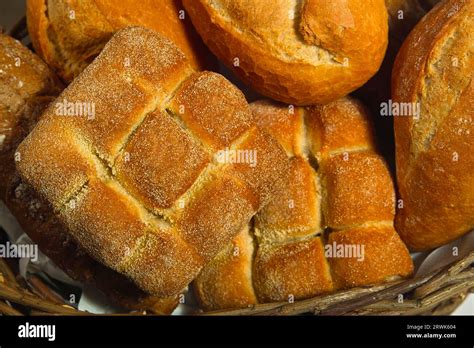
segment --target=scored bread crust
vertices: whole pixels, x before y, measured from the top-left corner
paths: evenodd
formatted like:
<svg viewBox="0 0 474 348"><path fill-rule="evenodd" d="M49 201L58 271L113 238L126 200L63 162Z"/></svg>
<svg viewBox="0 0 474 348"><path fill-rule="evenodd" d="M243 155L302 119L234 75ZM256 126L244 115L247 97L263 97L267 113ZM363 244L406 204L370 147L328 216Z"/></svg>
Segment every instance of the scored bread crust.
<svg viewBox="0 0 474 348"><path fill-rule="evenodd" d="M472 156L474 127L474 115L472 101L474 96L472 74L474 67L472 34L474 30L474 5L473 1L457 0L447 0L435 7L415 28L404 43L397 57L393 72L392 88L393 99L395 103L411 103L420 107L420 114L418 119L412 115L408 117L395 117L395 126L398 188L403 204L397 212L396 221L397 229L408 246L415 250L425 250L446 244L474 228L474 157Z"/></svg>
<svg viewBox="0 0 474 348"><path fill-rule="evenodd" d="M376 152L370 118L363 106L356 100L345 98L331 104L306 108L294 108L268 101L254 102L251 106L256 122L276 138L286 151L291 163L287 177L276 189L273 200L256 215L250 228L246 229L203 270L193 284L194 290L201 305L205 310L213 310L242 307L257 303L298 300L350 287L372 285L399 277L406 277L413 272L413 264L407 249L393 227L395 198L393 184L387 165ZM363 254L341 257L325 254L327 246L364 246Z"/></svg>
<svg viewBox="0 0 474 348"><path fill-rule="evenodd" d="M285 154L274 139L255 125L243 94L219 74L208 72L195 73L183 53L170 41L153 31L138 27L129 27L116 33L96 60L83 71L45 112L40 122L18 148L21 158L16 164L21 177L51 204L75 241L95 259L131 279L143 290L161 297L172 296L182 291L208 261L238 233L254 214L270 197L272 184L286 171L287 161ZM215 154L221 150L256 151L258 156L256 166L245 163L220 162ZM92 118L81 116L64 116L57 113L57 106L67 102L94 104L95 112Z"/></svg>
<svg viewBox="0 0 474 348"><path fill-rule="evenodd" d="M201 40L193 28L185 13L180 0L162 0L158 1L150 0L124 0L120 1L102 0L28 0L26 9L28 29L30 37L36 52L41 57L66 81L71 81L98 55L105 44L116 31L127 26L141 26L155 30L174 42L185 54L189 60L192 67L198 70L208 67L211 62L207 51Z"/></svg>
<svg viewBox="0 0 474 348"><path fill-rule="evenodd" d="M250 2L243 0L184 0L184 4L197 30L207 45L216 56L254 89L263 94L274 99L293 104L304 105L330 102L346 95L364 84L380 68L388 42L388 31L387 12L383 0L308 0L299 2L295 0L269 0Z"/></svg>
<svg viewBox="0 0 474 348"><path fill-rule="evenodd" d="M52 208L25 183L21 181L16 172L14 157L17 147L38 121L42 113L63 88L59 80L49 69L44 62L17 41L5 35L0 35L0 84L2 88L0 95L0 136L2 140L0 147L0 198L5 204L27 234L52 261L72 278L83 283L91 284L101 291L113 302L123 307L135 310L147 310L159 314L169 314L178 304L178 297L162 299L150 296L139 289L125 277L97 262L85 253L68 235L67 230L60 223Z"/></svg>

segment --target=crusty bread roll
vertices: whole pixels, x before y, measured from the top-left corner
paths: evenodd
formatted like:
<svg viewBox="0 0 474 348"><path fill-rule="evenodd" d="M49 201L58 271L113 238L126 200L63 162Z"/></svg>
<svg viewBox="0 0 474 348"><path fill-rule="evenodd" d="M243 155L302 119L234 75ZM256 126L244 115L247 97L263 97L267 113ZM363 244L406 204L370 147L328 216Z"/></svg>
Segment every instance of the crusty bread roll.
<svg viewBox="0 0 474 348"><path fill-rule="evenodd" d="M174 42L187 56L193 68L200 69L208 67L208 56L207 51L192 26L184 11L180 0L123 0L119 1L107 0L27 0L27 19L29 34L36 52L66 81L70 81L82 71L100 52L104 45L116 31L127 26L135 25L149 28L155 30Z"/></svg>
<svg viewBox="0 0 474 348"><path fill-rule="evenodd" d="M246 225L259 207L269 200L274 182L287 171L287 158L278 143L254 124L243 94L219 74L207 72L196 73L180 50L170 41L153 31L138 27L129 27L115 34L103 51L46 111L35 128L18 148L17 167L22 178L36 190L51 204L75 241L95 259L131 279L143 290L161 297L177 294L199 273L200 269ZM64 115L59 109L67 103L93 108L95 113ZM228 153L255 153L255 162L235 161L219 157L221 150Z"/></svg>
<svg viewBox="0 0 474 348"><path fill-rule="evenodd" d="M413 264L407 249L393 228L395 194L392 181L386 164L376 151L369 117L361 104L353 99L346 98L324 106L294 109L266 101L251 104L254 116L259 124L266 129L277 139L287 152L291 165L287 178L277 188L274 199L256 215L252 226L248 227L204 269L194 283L194 289L203 308L207 310L242 307L260 302L285 301L306 298L338 289L376 284L399 276L404 277L410 275L413 270ZM330 254L338 248L347 248L345 255Z"/></svg>
<svg viewBox="0 0 474 348"><path fill-rule="evenodd" d="M474 2L470 0L447 0L435 7L413 30L401 48L394 67L392 85L394 105L404 106L405 110L420 110L419 114L414 112L395 118L395 126L398 186L403 205L397 210L396 227L409 247L418 250L433 248L453 240L474 228L474 136L473 87L474 55Z"/></svg>
<svg viewBox="0 0 474 348"><path fill-rule="evenodd" d="M47 106L62 89L61 83L41 60L17 41L5 35L0 35L0 137L1 141L0 152L0 196L25 231L30 237L48 257L71 277L76 280L93 285L103 292L111 301L121 306L134 310L145 310L160 314L169 314L176 306L179 300L176 296L164 299L150 296L139 289L125 277L99 263L86 254L69 236L65 228L60 224L51 207L17 176L14 159L16 148L32 129Z"/></svg>
<svg viewBox="0 0 474 348"><path fill-rule="evenodd" d="M387 13L383 0L261 0L257 1L239 0L184 0L183 2L197 30L211 50L229 67L251 86L262 94L277 100L298 105L330 102L351 92L365 83L379 68L383 59L387 45Z"/></svg>

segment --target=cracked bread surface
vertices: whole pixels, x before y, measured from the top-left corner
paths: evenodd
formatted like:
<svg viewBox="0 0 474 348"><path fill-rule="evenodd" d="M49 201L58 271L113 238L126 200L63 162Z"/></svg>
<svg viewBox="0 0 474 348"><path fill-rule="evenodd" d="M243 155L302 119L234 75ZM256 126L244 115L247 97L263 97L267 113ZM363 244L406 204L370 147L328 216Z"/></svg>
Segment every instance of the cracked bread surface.
<svg viewBox="0 0 474 348"><path fill-rule="evenodd" d="M327 105L304 108L295 108L269 101L261 101L250 104L257 123L277 139L286 151L290 162L290 169L285 179L276 189L273 200L256 215L250 225L243 229L239 236L204 269L193 284L195 292L202 307L207 310L237 308L259 303L298 300L351 287L372 285L412 274L413 264L407 249L393 227L395 204L395 196L393 184L387 165L377 152L369 115L361 103L351 98L345 98ZM363 246L362 261L357 255L338 257L327 254L326 246Z"/></svg>
<svg viewBox="0 0 474 348"><path fill-rule="evenodd" d="M384 0L261 0L257 1L237 0L184 0L183 3L196 29L212 52L247 84L263 95L287 103L299 105L311 105L331 102L348 94L362 85L376 73L381 64L387 47L388 37L388 19Z"/></svg>
<svg viewBox="0 0 474 348"><path fill-rule="evenodd" d="M128 26L141 26L158 32L172 41L183 51L195 69L203 69L213 63L205 47L192 26L190 21L185 13L180 0L123 0L118 2L111 0L28 0L26 8L27 21L29 34L36 52L64 81L71 82L88 65L92 62L115 32Z"/></svg>
<svg viewBox="0 0 474 348"><path fill-rule="evenodd" d="M20 175L52 205L76 242L94 258L131 279L142 289L152 294L163 297L177 294L197 275L202 267L243 228L258 209L270 199L269 184L279 178L286 170L287 160L277 142L254 124L244 95L220 75L209 72L195 72L181 51L168 40L156 33L140 27L129 27L115 34L101 54L59 97L56 102L91 103L96 106L93 119L57 115L54 104L46 111L38 125L18 148L21 158L17 165ZM223 147L232 150L254 150L258 152L258 164L253 168L245 163L217 162L215 153Z"/></svg>
<svg viewBox="0 0 474 348"><path fill-rule="evenodd" d="M398 105L414 105L420 110L418 115L411 114L394 119L396 147L397 181L403 207L397 210L396 227L403 239L412 250L428 250L453 241L474 228L474 159L472 152L474 145L474 112L473 108L474 86L473 80L474 62L474 46L472 38L474 30L474 1L450 0L439 4L413 29L398 54L393 71L392 86L392 99Z"/></svg>
<svg viewBox="0 0 474 348"><path fill-rule="evenodd" d="M93 259L72 240L50 205L35 192L32 188L19 178L15 166L15 155L17 147L33 128L40 118L42 113L61 91L63 87L59 80L42 61L19 42L5 35L0 35L0 84L2 88L0 95L0 170L0 198L5 204L34 243L38 244L39 249L70 277L86 284L91 284L100 290L114 303L126 308L151 311L158 314L169 314L177 305L179 299L175 296L163 299L151 296L139 289L128 279Z"/></svg>

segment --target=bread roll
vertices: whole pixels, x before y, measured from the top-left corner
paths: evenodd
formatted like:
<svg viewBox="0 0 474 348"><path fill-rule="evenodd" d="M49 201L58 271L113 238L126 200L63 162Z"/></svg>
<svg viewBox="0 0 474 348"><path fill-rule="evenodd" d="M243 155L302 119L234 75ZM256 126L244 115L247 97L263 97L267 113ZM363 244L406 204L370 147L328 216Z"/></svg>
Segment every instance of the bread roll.
<svg viewBox="0 0 474 348"><path fill-rule="evenodd" d="M205 310L243 307L260 302L287 301L307 298L345 288L371 285L399 277L406 277L413 272L413 264L407 249L393 228L395 194L391 178L385 162L376 152L369 116L363 106L354 99L344 98L329 105L294 109L266 101L251 104L254 116L259 124L270 132L286 150L291 166L286 179L276 189L275 198L257 214L252 224L248 227L202 271L194 284L196 295Z"/></svg>
<svg viewBox="0 0 474 348"><path fill-rule="evenodd" d="M230 242L263 204L269 200L273 184L287 169L287 157L274 139L253 124L249 108L242 93L219 74L207 72L196 73L180 50L170 41L153 31L138 27L130 27L116 33L99 56L60 96L47 110L36 127L18 148L19 158L17 167L22 178L42 195L57 212L74 240L95 259L131 279L143 290L160 297L172 296L182 291L217 252ZM237 162L217 156L221 151L235 153L256 153L255 162ZM64 106L71 103L74 111L78 105L92 112L64 114Z"/></svg>
<svg viewBox="0 0 474 348"><path fill-rule="evenodd" d="M377 72L383 59L387 45L387 13L383 0L308 0L304 1L274 0L249 1L245 0L184 0L184 4L198 32L209 47L221 60L254 89L266 96L288 103L300 105L331 102L351 92L362 85Z"/></svg>
<svg viewBox="0 0 474 348"><path fill-rule="evenodd" d="M184 52L193 68L202 69L208 66L209 62L207 51L192 26L185 13L180 0L123 0L119 1L107 0L27 0L27 20L29 34L36 52L66 81L70 81L80 73L100 52L104 45L116 31L127 26L135 25L153 29L170 39Z"/></svg>
<svg viewBox="0 0 474 348"><path fill-rule="evenodd" d="M474 146L473 78L474 64L474 46L472 38L474 31L474 2L467 0L446 0L433 9L412 31L399 52L393 71L392 90L394 103L414 112L395 118L395 126L398 186L403 205L397 210L396 227L408 246L415 250L430 249L452 241L470 230L474 227L474 157L472 153Z"/></svg>
<svg viewBox="0 0 474 348"><path fill-rule="evenodd" d="M38 121L41 114L48 105L62 89L61 83L41 60L17 41L5 35L0 35L0 138L2 142L0 149L0 196L21 226L34 242L38 244L40 250L72 278L83 283L91 284L103 292L107 298L120 306L133 310L146 310L158 314L170 314L178 302L177 296L161 299L147 295L123 276L102 265L87 255L69 236L66 229L62 226L52 208L25 183L21 181L16 172L14 159L17 146L27 135Z"/></svg>

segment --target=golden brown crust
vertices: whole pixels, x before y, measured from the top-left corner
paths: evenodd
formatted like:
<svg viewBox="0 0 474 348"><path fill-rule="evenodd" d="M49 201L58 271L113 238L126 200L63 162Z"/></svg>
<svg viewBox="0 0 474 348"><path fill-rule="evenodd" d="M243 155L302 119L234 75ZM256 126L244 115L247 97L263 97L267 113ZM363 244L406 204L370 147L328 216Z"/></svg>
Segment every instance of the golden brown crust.
<svg viewBox="0 0 474 348"><path fill-rule="evenodd" d="M194 73L181 51L167 39L146 28L130 27L116 33L99 56L57 99L55 105L48 108L38 125L18 148L21 158L17 165L20 175L39 192L57 211L75 241L94 258L131 279L142 289L158 296L165 297L177 294L196 276L201 268L241 231L262 204L269 199L272 184L286 169L287 158L278 144L251 122L250 110L242 94L224 78L210 72ZM232 150L256 151L260 157L255 163L219 162L215 156L224 146ZM95 113L91 119L80 115L66 116L59 114L57 106L67 102L86 102L95 106ZM223 126L208 118L208 112L228 122ZM184 107L185 113L174 113L172 106ZM217 139L215 148L205 145L209 139ZM207 103L190 101L207 95ZM168 164L158 167L151 163L158 160ZM181 99L184 93L189 99Z"/></svg>
<svg viewBox="0 0 474 348"><path fill-rule="evenodd" d="M17 146L33 127L42 111L52 99L62 89L58 80L40 59L17 41L8 36L0 34L0 82L1 86L0 99L0 197L4 196L7 184L14 170L14 153Z"/></svg>
<svg viewBox="0 0 474 348"><path fill-rule="evenodd" d="M413 115L395 118L395 129L397 153L397 176L400 195L404 206L397 211L396 226L408 246L416 250L430 249L452 241L473 228L474 224L474 177L471 169L474 165L472 153L474 125L472 104L473 92L472 72L474 67L472 39L474 5L472 1L458 0L449 0L444 2L435 8L420 22L407 39L397 57L393 73L392 90L394 103L412 103L421 109L418 118Z"/></svg>
<svg viewBox="0 0 474 348"><path fill-rule="evenodd" d="M159 314L170 314L178 304L178 296L162 299L150 296L141 290L127 278L93 259L75 243L49 204L44 200L28 185L15 176L10 182L5 197L2 197L9 209L32 240L37 243L40 250L44 253L60 268L72 278L83 283L92 285L101 291L112 302L122 307L132 310L144 310Z"/></svg>
<svg viewBox="0 0 474 348"><path fill-rule="evenodd" d="M324 246L320 237L281 245L264 244L259 247L255 260L254 269L254 286L260 303L284 301L292 301L298 299L308 298L317 294L321 294L333 291L334 287L328 263L324 255Z"/></svg>
<svg viewBox="0 0 474 348"><path fill-rule="evenodd" d="M327 209L325 217L326 224L334 229L339 229L354 225L358 225L369 222L378 221L394 221L394 206L395 196L393 183L387 166L378 154L363 151L354 153L348 152L335 155L327 159L321 169L325 174L323 179L327 197ZM354 198L354 191L357 191L357 199Z"/></svg>
<svg viewBox="0 0 474 348"><path fill-rule="evenodd" d="M387 14L383 0L329 0L319 1L309 0L302 2L280 0L249 2L245 0L185 0L184 4L197 30L209 47L220 59L246 82L259 92L274 99L294 104L301 105L330 102L348 94L366 82L379 68L386 50L388 29Z"/></svg>
<svg viewBox="0 0 474 348"><path fill-rule="evenodd" d="M36 52L66 81L71 81L98 55L105 44L116 31L128 26L142 26L156 31L171 40L184 52L194 69L203 69L210 65L209 56L206 49L197 35L185 13L180 0L162 0L158 1L150 0L127 0L118 2L110 0L69 0L65 1L27 0L27 17L29 33Z"/></svg>
<svg viewBox="0 0 474 348"><path fill-rule="evenodd" d="M241 233L211 261L210 266L204 268L194 283L193 287L201 309L210 310L214 308L238 308L257 303L257 299L253 288L252 277L252 262L254 251L255 253L253 237L249 232L247 225ZM237 286L222 286L222 284L237 284Z"/></svg>
<svg viewBox="0 0 474 348"><path fill-rule="evenodd" d="M373 132L367 111L359 102L350 98L346 98L327 105L294 109L267 101L252 103L251 108L257 123L271 133L285 148L290 159L290 168L285 177L276 188L273 199L255 217L250 229L256 244L253 257L230 254L229 247L207 266L194 283L198 288L197 295L204 309L213 310L234 307L242 307L256 303L254 298L245 296L251 287L259 302L298 300L348 287L371 285L393 278L409 276L413 270L413 264L407 249L393 228L395 195L389 171L383 159L375 151ZM236 275L236 282L231 281L223 273ZM340 247L354 254L337 254ZM251 268L250 277L246 272Z"/></svg>
<svg viewBox="0 0 474 348"><path fill-rule="evenodd" d="M342 231L337 231L330 234L328 240L328 244L345 245L359 245L364 247L363 259L355 257L343 258L334 257L329 259L331 267L333 278L337 288L346 288L380 283L392 280L398 277L407 277L413 272L413 264L406 247L400 239L393 227L373 226L374 227L349 229Z"/></svg>
<svg viewBox="0 0 474 348"><path fill-rule="evenodd" d="M0 132L2 139L2 145L0 149L0 197L30 237L49 258L72 278L81 282L93 285L103 292L110 300L121 306L135 310L147 310L159 314L170 314L177 305L177 297L161 299L147 295L123 276L104 266L88 256L70 237L49 204L38 196L29 186L18 178L15 167L14 155L18 145L27 135L38 121L41 114L63 87L58 80L42 61L18 42L7 36L0 35L0 83L2 87L0 95Z"/></svg>

